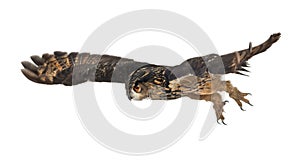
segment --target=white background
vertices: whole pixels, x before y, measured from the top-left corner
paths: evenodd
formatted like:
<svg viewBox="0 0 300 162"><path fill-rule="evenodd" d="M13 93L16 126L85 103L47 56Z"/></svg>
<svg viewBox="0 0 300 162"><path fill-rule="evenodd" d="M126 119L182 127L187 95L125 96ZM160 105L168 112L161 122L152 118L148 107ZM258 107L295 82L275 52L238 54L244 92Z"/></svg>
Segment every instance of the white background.
<svg viewBox="0 0 300 162"><path fill-rule="evenodd" d="M155 0L149 1L116 1L112 0L108 2L94 1L12 1L0 3L1 28L0 33L1 62L0 107L0 161L129 161L133 162L164 161L252 161L256 160L279 161L299 161L298 153L300 144L298 91L299 91L298 67L299 49L299 5L288 1L260 1L256 0L248 1L213 1L194 2L184 1L180 2ZM253 94L250 98L255 107L246 106L247 112L242 112L232 100L225 107L225 115L228 126L218 126L206 140L198 141L199 134L203 120L200 114L189 132L177 143L168 149L153 155L141 156L130 156L116 153L105 148L96 142L90 137L81 124L74 105L72 87L39 85L28 81L21 73L21 61L28 60L30 55L51 52L55 50L69 51L79 51L87 37L100 25L113 17L131 11L141 9L162 9L176 12L189 18L201 26L213 41L220 54L226 53L246 48L250 40L254 45L263 41L271 34L275 32L282 32L282 39L265 53L256 57L251 60L251 77L231 76L226 77L242 90ZM109 84L101 83L99 91L105 91ZM201 109L209 108L209 104L201 101Z"/></svg>

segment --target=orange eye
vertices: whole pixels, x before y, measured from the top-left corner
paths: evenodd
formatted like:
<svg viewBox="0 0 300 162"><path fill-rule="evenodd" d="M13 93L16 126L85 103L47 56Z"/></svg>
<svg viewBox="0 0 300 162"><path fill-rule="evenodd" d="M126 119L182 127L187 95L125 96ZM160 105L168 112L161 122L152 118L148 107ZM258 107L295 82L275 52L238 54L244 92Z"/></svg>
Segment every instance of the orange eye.
<svg viewBox="0 0 300 162"><path fill-rule="evenodd" d="M164 80L160 78L156 78L156 80L155 78L153 82L158 85L160 85L163 81Z"/></svg>
<svg viewBox="0 0 300 162"><path fill-rule="evenodd" d="M140 93L142 89L139 85L135 85L137 86L134 86L133 90L138 93Z"/></svg>

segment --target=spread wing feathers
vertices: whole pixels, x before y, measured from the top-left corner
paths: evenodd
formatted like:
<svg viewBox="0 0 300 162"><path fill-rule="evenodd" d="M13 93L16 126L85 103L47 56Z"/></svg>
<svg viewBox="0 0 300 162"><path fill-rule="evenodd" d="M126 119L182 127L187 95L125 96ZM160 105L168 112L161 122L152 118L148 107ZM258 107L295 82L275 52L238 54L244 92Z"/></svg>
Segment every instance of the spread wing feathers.
<svg viewBox="0 0 300 162"><path fill-rule="evenodd" d="M270 36L268 40L267 40L263 43L257 46L253 47L251 43L249 44L249 48L220 56L216 54L210 54L205 56L192 58L187 60L180 65L176 70L179 71L185 71L185 73L192 70L193 73L198 76L202 76L207 71L214 74L221 74L234 73L244 75L246 74L241 73L242 71L247 72L249 72L244 68L249 66L248 65L247 60L256 55L265 51L272 46L272 44L276 42L280 37L280 33L278 33ZM181 73L183 72L178 72Z"/></svg>
<svg viewBox="0 0 300 162"><path fill-rule="evenodd" d="M37 83L48 84L55 84L74 85L88 81L107 82L116 82L123 83L127 82L131 74L139 68L147 66L159 66L143 62L138 62L131 59L123 58L115 56L73 52L69 53L56 51L54 54L45 54L41 57L37 56L31 56L33 63L26 61L21 62L24 67L25 68L20 71L30 80ZM161 66L172 71L172 75L169 76L169 80L171 80L190 74L201 77L208 72L215 74L220 74L233 73L245 75L242 71L248 72L244 67L248 66L247 60L256 55L267 50L274 43L280 38L280 33L278 33L270 36L268 40L258 46L252 47L250 42L249 48L239 51L220 56L216 54L211 54L201 57L197 57L186 60L181 64L173 67Z"/></svg>
<svg viewBox="0 0 300 162"><path fill-rule="evenodd" d="M85 53L80 53L75 52L69 53L57 51L52 54L45 54L41 57L37 56L30 56L35 65L30 62L26 61L21 62L24 68L25 69L21 69L22 73L30 80L37 83L46 84L62 84L70 86L88 81L107 82L119 82L123 83L127 80L130 73L138 68L147 64L148 63L136 62L131 59L127 59L119 57L106 55L100 55Z"/></svg>
<svg viewBox="0 0 300 162"><path fill-rule="evenodd" d="M249 43L249 47L250 48L239 51L238 51L224 55L221 56L225 69L225 73L234 73L244 75L246 74L241 73L242 71L247 72L249 72L244 68L249 66L248 65L247 60L248 60L254 56L265 51L272 46L272 44L278 41L280 37L281 34L280 33L276 33L276 34L271 35L265 42L257 46L253 47L251 42Z"/></svg>

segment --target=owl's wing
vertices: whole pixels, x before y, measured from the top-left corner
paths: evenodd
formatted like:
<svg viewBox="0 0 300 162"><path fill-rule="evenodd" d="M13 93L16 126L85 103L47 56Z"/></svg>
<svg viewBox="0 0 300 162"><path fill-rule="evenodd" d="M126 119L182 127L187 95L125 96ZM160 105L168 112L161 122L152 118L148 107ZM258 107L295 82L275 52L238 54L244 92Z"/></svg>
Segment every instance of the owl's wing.
<svg viewBox="0 0 300 162"><path fill-rule="evenodd" d="M37 83L48 84L55 84L74 85L88 81L107 82L117 82L124 83L129 79L130 75L139 68L147 65L151 66L155 66L154 64L150 64L143 62L138 62L130 59L107 55L100 55L85 53L79 53L73 52L69 54L65 52L59 52L57 51L52 54L45 54L41 57L37 56L32 56L31 58L35 65L27 61L22 62L24 69L22 69L22 73L30 80ZM239 51L220 56L216 54L212 54L201 57L197 57L186 60L181 64L173 67L169 67L174 75L170 75L169 80L172 80L189 74L193 74L200 77L208 71L214 74L222 74L231 73L242 74L241 71L246 71L247 61L253 56L265 51L280 38L280 33L277 33L270 36L268 40L261 44L254 47L250 44L249 48ZM161 66L164 67L168 66Z"/></svg>
<svg viewBox="0 0 300 162"><path fill-rule="evenodd" d="M275 33L277 34L272 34L266 41L259 45L254 47L252 47L252 43L250 41L249 46L249 47L250 48L239 51L234 52L227 54L221 56L225 69L225 73L233 73L240 74L244 75L245 74L241 73L242 71L249 72L243 68L248 66L248 65L247 61L254 56L261 53L266 51L268 49L276 42L280 39L281 34L279 33Z"/></svg>
<svg viewBox="0 0 300 162"><path fill-rule="evenodd" d="M22 64L25 67L21 71L28 79L34 82L44 84L63 84L69 86L74 85L88 81L105 82L117 82L124 83L128 78L130 74L138 68L148 64L141 62L137 62L131 59L128 59L115 56L105 55L101 55L85 53L79 53L75 52L69 53L57 51L52 54L45 54L41 57L36 55L31 57L34 64L27 61L23 61Z"/></svg>
<svg viewBox="0 0 300 162"><path fill-rule="evenodd" d="M201 75L205 74L206 70L213 74L222 74L233 73L245 75L246 74L241 73L241 71L247 71L247 70L243 68L248 66L248 65L247 61L254 56L265 51L273 45L273 43L277 42L279 39L281 34L280 33L276 33L276 34L271 35L265 42L257 46L253 47L251 43L249 44L249 48L247 49L242 50L223 55L211 54L201 57L197 57L189 59L183 62L177 69L191 69L193 73L197 76L201 76ZM188 71L190 70L186 70L184 71Z"/></svg>

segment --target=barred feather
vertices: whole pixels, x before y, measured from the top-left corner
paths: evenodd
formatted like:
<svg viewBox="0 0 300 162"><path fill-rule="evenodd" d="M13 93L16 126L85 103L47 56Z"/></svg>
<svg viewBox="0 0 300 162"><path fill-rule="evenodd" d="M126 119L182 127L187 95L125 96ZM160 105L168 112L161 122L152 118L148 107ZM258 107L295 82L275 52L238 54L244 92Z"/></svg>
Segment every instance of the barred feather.
<svg viewBox="0 0 300 162"><path fill-rule="evenodd" d="M143 62L138 62L131 59L123 58L115 56L73 52L69 54L65 52L55 51L54 54L44 54L40 57L35 55L30 57L36 65L26 61L21 62L24 68L20 71L30 80L37 83L48 84L62 84L70 86L88 81L105 82L117 82L124 83L128 81L132 74L132 73L141 68L147 66L153 66L162 67L170 72L163 74L168 74L168 80L172 80L190 74L202 77L204 75L208 72L215 74L219 74L234 73L244 75L242 72L249 72L243 67L248 67L247 60L260 53L265 51L280 38L280 33L278 33L270 36L268 40L254 48L250 42L249 48L239 51L220 56L216 54L211 54L201 57L197 57L186 60L182 64L172 67L155 65Z"/></svg>

